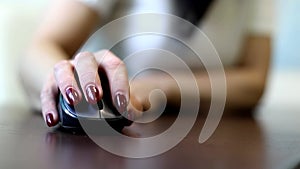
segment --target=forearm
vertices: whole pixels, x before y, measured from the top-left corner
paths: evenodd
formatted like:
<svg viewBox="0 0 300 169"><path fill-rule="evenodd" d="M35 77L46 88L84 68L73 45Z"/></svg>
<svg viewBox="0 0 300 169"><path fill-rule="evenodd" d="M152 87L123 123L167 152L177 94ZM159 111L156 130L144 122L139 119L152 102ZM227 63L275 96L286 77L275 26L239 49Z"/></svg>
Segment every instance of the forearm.
<svg viewBox="0 0 300 169"><path fill-rule="evenodd" d="M259 73L254 70L249 70L246 68L237 68L237 70L230 70L226 71L227 87L227 95L226 106L229 108L252 108L256 106L263 94L265 87L266 81L266 77L262 74Z"/></svg>
<svg viewBox="0 0 300 169"><path fill-rule="evenodd" d="M231 68L225 69L226 87L227 91L226 92L226 108L250 108L254 107L262 96L265 84L265 77L261 76L258 72L253 71L246 68ZM209 77L203 73L197 73L196 76L199 89L201 96L201 100L205 103L209 103L211 100L211 85Z"/></svg>
<svg viewBox="0 0 300 169"><path fill-rule="evenodd" d="M31 105L30 106L35 109L40 110L40 92L46 79L49 75L49 73L53 70L53 66L60 60L71 58L60 46L53 42L49 40L37 40L31 44L26 53L20 64L20 74L25 92L27 93L28 100Z"/></svg>
<svg viewBox="0 0 300 169"><path fill-rule="evenodd" d="M40 108L40 92L46 79L56 63L64 59L70 59L93 31L99 22L99 17L96 13L88 7L77 1L59 0L55 0L50 7L36 33L33 38L34 39L21 62L20 68L20 72L24 87L28 95L28 99L34 108Z"/></svg>
<svg viewBox="0 0 300 169"><path fill-rule="evenodd" d="M253 108L259 101L263 93L265 86L269 67L271 52L271 38L268 36L259 36L249 35L245 40L244 47L241 54L241 59L239 63L234 66L229 68L225 68L226 83L227 87L226 108ZM201 97L202 102L210 102L211 96L211 86L207 74L199 71L195 73Z"/></svg>
<svg viewBox="0 0 300 169"><path fill-rule="evenodd" d="M240 62L234 66L229 68L225 68L226 87L227 87L226 107L231 109L242 108L253 108L258 102L263 94L268 72L271 53L271 39L267 36L250 36L245 39L245 43ZM147 80L147 78L143 79L146 81L144 86L153 83L155 83L153 88L160 88L166 95L169 101L175 105L180 105L180 91L176 81L167 75L156 75ZM211 98L211 87L210 80L206 72L198 70L200 71L194 71L195 78L197 82L198 88L201 98L201 105L210 104ZM195 91L190 89L188 82L192 82L193 79L188 79L185 74L179 71L177 77L177 81L184 81L185 86L179 86L186 89L185 91L187 95L194 95ZM162 79L158 81L157 79Z"/></svg>
<svg viewBox="0 0 300 169"><path fill-rule="evenodd" d="M226 108L253 108L257 103L262 96L265 84L265 78L256 72L249 70L245 68L234 68L225 70L226 86ZM160 89L164 92L167 97L168 101L172 105L176 106L180 105L181 97L180 88L185 90L185 95L190 96L194 96L196 92L199 92L202 107L209 106L211 99L211 86L210 79L206 73L201 71L195 73L195 79L191 79L184 74L178 73L176 81L169 76L163 75L156 75L150 78L149 77L144 79L144 87L148 84L154 84L152 89ZM191 87L195 81L196 81L198 87L198 91L196 91ZM144 88L142 88L148 90L140 93L150 93L150 89ZM178 81L186 82L179 87ZM223 99L217 96L215 101L218 101L218 99ZM143 96L147 99L150 96ZM162 79L159 81L155 80L157 79Z"/></svg>

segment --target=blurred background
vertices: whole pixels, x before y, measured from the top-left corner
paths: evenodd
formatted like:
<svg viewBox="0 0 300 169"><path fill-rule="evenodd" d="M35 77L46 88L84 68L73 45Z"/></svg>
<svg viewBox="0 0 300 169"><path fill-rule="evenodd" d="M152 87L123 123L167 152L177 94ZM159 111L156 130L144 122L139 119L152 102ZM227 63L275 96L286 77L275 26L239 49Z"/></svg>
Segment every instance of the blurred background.
<svg viewBox="0 0 300 169"><path fill-rule="evenodd" d="M297 110L300 114L300 107L299 103L300 97L300 24L300 15L298 10L300 6L300 0L267 0L265 2L276 1L276 10L275 29L273 45L273 56L272 65L268 82L268 86L266 92L259 108L264 110L277 106L285 111L289 109ZM43 15L42 14L50 0L29 0L25 1L21 0L0 0L0 87L0 105L15 104L26 107L26 99L20 85L20 81L18 75L18 62L22 60L22 54L31 37ZM268 12L268 9L253 9L255 10Z"/></svg>

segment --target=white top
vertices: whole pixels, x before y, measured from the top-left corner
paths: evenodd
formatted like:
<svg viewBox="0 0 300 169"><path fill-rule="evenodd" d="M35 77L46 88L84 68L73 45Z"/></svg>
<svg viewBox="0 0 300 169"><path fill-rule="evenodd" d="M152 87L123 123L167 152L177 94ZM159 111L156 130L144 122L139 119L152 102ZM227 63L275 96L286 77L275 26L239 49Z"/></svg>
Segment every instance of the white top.
<svg viewBox="0 0 300 169"><path fill-rule="evenodd" d="M234 65L238 60L239 53L243 43L244 34L253 34L272 35L274 24L274 0L215 0L198 27L205 33L215 47L224 66ZM114 16L113 18L118 18L129 14L146 13L152 12L161 13L171 13L172 9L171 0L102 0L78 0L89 6L105 18L112 18L108 16ZM141 39L131 40L128 47L129 51L134 52L141 48L145 47L145 44L161 44L160 39L158 38L148 38L150 37L144 39L144 43L141 43ZM144 53L145 57L140 57L140 60L135 59L134 66L137 62L142 67L143 63L148 64L151 62L161 62L164 58L162 57L163 53L155 55ZM195 33L186 40L198 46L201 46L203 38L201 38L201 34ZM125 31L130 29L139 21L133 21L124 27L114 28L118 31ZM195 58L190 58L185 60L189 66L196 66ZM169 60L168 59L166 62L173 66L176 64ZM205 49L203 49L203 53L205 56Z"/></svg>

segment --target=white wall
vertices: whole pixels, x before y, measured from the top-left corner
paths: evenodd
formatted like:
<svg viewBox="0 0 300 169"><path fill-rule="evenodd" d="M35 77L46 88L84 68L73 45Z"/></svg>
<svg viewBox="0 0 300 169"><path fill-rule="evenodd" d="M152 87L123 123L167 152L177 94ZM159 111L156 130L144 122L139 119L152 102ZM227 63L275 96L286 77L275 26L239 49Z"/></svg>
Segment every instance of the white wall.
<svg viewBox="0 0 300 169"><path fill-rule="evenodd" d="M16 1L1 0L0 3L0 80L0 105L5 104L19 104L23 105L27 102L22 93L18 76L18 62L22 60L22 54L36 26L47 1L46 0L24 1Z"/></svg>
<svg viewBox="0 0 300 169"><path fill-rule="evenodd" d="M277 0L279 4L279 14L277 28L277 32L275 37L274 46L274 57L275 55L274 61L274 65L276 69L296 69L300 70L300 15L299 11L300 5L300 0Z"/></svg>

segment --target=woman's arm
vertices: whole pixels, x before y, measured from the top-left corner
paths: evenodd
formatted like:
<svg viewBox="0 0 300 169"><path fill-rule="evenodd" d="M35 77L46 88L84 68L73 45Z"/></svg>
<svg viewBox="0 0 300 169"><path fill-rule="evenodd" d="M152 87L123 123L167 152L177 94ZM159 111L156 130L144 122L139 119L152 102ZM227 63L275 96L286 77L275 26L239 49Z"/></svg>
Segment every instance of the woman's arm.
<svg viewBox="0 0 300 169"><path fill-rule="evenodd" d="M251 108L255 106L258 102L263 94L265 87L269 68L271 53L271 38L267 36L249 36L245 41L245 43L242 55L242 59L239 65L235 68L230 69L226 70L227 86L227 106L231 108Z"/></svg>
<svg viewBox="0 0 300 169"><path fill-rule="evenodd" d="M47 15L41 26L38 30L34 39L22 64L21 73L25 88L30 98L32 106L42 112L45 121L49 127L55 126L59 120L56 99L60 90L67 103L72 105L76 105L83 99L92 104L99 102L103 95L102 85L109 85L112 100L114 105L121 114L132 120L135 117L140 115L141 105L138 101L128 102L136 99L129 95L129 86L127 72L125 65L119 58L109 51L104 50L94 53L86 52L82 52L76 55L74 59L71 58L96 27L99 19L98 14L90 8L77 1L71 0L56 0ZM102 81L106 78L101 79L98 75L100 70L104 72L100 73L105 73L108 82ZM78 77L78 82L75 78L74 73L76 69Z"/></svg>
<svg viewBox="0 0 300 169"><path fill-rule="evenodd" d="M89 8L79 2L70 0L55 0L46 15L42 23L38 29L31 43L25 56L21 61L20 68L20 72L24 88L28 95L32 107L38 110L41 110L40 97L40 93L46 79L56 63L62 60L71 58L82 44L93 31L99 19L97 14Z"/></svg>
<svg viewBox="0 0 300 169"><path fill-rule="evenodd" d="M225 68L225 72L227 84L227 93L226 108L234 109L239 108L253 108L259 101L263 93L266 82L270 59L271 51L271 41L270 37L256 36L249 36L245 39L245 43L244 45L240 63L233 67ZM162 89L165 93L169 101L175 105L180 104L180 92L175 81L163 74L162 77L148 77L131 84L132 93L138 93L138 98L148 105L146 107L150 107L148 99L149 92L156 88ZM197 80L198 87L201 95L201 102L209 104L211 97L211 88L209 78L206 72L199 71L194 73ZM186 77L183 73L178 80L189 82L191 80L186 78ZM195 91L189 91L192 96ZM144 87L148 85L153 83L153 86ZM181 86L187 89L189 89L188 86ZM164 79L159 81L156 79Z"/></svg>

